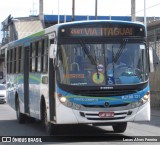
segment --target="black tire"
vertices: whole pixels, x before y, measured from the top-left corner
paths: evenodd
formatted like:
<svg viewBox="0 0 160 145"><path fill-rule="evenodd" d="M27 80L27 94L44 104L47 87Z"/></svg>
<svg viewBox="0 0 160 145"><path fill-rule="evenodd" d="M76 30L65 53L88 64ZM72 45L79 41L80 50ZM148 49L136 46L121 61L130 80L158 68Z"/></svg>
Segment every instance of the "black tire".
<svg viewBox="0 0 160 145"><path fill-rule="evenodd" d="M33 123L37 120L35 118L28 116L26 116L26 122L29 123Z"/></svg>
<svg viewBox="0 0 160 145"><path fill-rule="evenodd" d="M112 125L112 127L115 133L122 133L126 130L127 126L127 122L123 122L125 123L118 123L114 125Z"/></svg>
<svg viewBox="0 0 160 145"><path fill-rule="evenodd" d="M57 129L57 125L53 124L49 122L48 121L46 128L46 132L47 130L48 135L57 135L58 134Z"/></svg>
<svg viewBox="0 0 160 145"><path fill-rule="evenodd" d="M46 106L43 100L41 103L41 119L42 127L44 127L45 129L46 125Z"/></svg>
<svg viewBox="0 0 160 145"><path fill-rule="evenodd" d="M47 111L45 103L43 101L41 108L41 117L42 125L45 129L48 135L53 135L57 134L57 125L51 124L53 123L48 122L47 117Z"/></svg>
<svg viewBox="0 0 160 145"><path fill-rule="evenodd" d="M26 118L25 114L24 114L20 112L19 99L17 97L16 102L16 114L18 123L23 124L21 123L25 123Z"/></svg>

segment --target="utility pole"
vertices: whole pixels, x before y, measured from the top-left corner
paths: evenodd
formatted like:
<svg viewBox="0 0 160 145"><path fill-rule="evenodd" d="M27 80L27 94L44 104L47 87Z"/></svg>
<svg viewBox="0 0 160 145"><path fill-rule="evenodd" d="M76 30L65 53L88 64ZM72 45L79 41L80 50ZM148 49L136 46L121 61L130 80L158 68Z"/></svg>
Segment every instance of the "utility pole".
<svg viewBox="0 0 160 145"><path fill-rule="evenodd" d="M97 0L95 0L95 20L97 20Z"/></svg>
<svg viewBox="0 0 160 145"><path fill-rule="evenodd" d="M147 31L147 24L146 11L146 0L144 0L144 24L146 28L146 33Z"/></svg>
<svg viewBox="0 0 160 145"><path fill-rule="evenodd" d="M44 18L43 5L43 0L39 0L39 18L42 23L42 24L45 29Z"/></svg>
<svg viewBox="0 0 160 145"><path fill-rule="evenodd" d="M75 0L72 0L72 21L74 21L75 11Z"/></svg>
<svg viewBox="0 0 160 145"><path fill-rule="evenodd" d="M59 0L58 1L58 25L60 23L60 19L59 10Z"/></svg>
<svg viewBox="0 0 160 145"><path fill-rule="evenodd" d="M136 13L135 15L136 11L135 13L136 5L136 0L131 0L131 21L134 21L132 22L136 21Z"/></svg>

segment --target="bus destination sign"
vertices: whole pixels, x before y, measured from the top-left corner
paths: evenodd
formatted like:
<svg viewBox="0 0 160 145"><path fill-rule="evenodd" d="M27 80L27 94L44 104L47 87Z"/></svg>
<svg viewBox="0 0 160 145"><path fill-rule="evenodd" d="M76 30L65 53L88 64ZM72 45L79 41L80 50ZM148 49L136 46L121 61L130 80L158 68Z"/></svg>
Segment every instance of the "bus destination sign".
<svg viewBox="0 0 160 145"><path fill-rule="evenodd" d="M73 26L62 27L60 30L60 35L63 37L133 37L131 36L145 37L145 27L141 25L117 25L111 24L113 25L102 25L98 26L92 25L83 26L79 25L72 27Z"/></svg>
<svg viewBox="0 0 160 145"><path fill-rule="evenodd" d="M115 36L133 36L133 29L132 27L120 28L111 27L101 28L94 28L88 27L86 28L70 28L70 36L109 36L107 37L112 36L110 37Z"/></svg>

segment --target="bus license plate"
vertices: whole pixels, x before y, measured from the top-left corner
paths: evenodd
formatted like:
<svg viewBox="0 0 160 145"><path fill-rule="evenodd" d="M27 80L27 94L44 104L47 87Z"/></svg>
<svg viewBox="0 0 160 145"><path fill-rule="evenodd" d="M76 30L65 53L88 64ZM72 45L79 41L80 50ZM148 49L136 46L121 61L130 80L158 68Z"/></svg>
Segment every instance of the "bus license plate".
<svg viewBox="0 0 160 145"><path fill-rule="evenodd" d="M102 118L107 118L114 117L114 112L99 112L99 117Z"/></svg>

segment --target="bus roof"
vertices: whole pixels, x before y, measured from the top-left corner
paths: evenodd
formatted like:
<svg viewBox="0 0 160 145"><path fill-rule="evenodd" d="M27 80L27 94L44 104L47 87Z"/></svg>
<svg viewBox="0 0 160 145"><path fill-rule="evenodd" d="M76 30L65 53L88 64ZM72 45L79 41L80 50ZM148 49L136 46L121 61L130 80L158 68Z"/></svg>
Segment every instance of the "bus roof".
<svg viewBox="0 0 160 145"><path fill-rule="evenodd" d="M86 21L78 21L63 23L57 24L55 24L60 26L69 25L81 24L85 24L100 23L107 23L122 24L129 24L133 25L131 24L135 25L144 26L144 24L140 22L131 22L127 21L115 20L90 20Z"/></svg>
<svg viewBox="0 0 160 145"><path fill-rule="evenodd" d="M24 43L34 38L38 38L46 35L50 33L51 33L57 29L62 27L65 26L79 25L84 24L84 25L87 24L94 24L92 23L96 24L95 23L99 24L100 23L121 24L135 25L144 27L144 26L142 23L138 22L121 21L119 21L121 20L90 20L86 21L77 21L64 23L56 24L40 31L32 34L21 39L13 41L8 44L10 48L11 47L14 45L21 45L19 44Z"/></svg>

